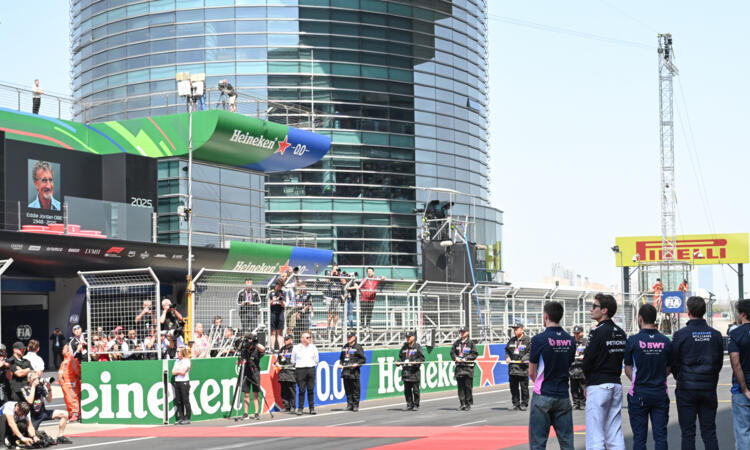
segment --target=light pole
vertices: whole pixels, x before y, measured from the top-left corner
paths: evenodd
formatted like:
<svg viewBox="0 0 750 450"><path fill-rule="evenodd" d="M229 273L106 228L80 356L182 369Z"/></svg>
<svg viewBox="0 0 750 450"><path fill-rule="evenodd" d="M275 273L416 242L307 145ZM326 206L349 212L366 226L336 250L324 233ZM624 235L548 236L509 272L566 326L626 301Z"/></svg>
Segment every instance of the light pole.
<svg viewBox="0 0 750 450"><path fill-rule="evenodd" d="M192 188L192 115L195 102L204 95L205 79L205 73L190 75L190 72L181 72L176 74L177 85L178 89L178 95L185 98L187 102L188 114L189 121L188 126L188 160L187 175L188 179L187 208L183 208L183 213L188 225L188 240L187 273L186 279L187 283L188 317L187 331L187 336L191 336L190 334L192 327L192 294L193 290L192 283L192 262L193 258L192 247L192 205L193 201Z"/></svg>

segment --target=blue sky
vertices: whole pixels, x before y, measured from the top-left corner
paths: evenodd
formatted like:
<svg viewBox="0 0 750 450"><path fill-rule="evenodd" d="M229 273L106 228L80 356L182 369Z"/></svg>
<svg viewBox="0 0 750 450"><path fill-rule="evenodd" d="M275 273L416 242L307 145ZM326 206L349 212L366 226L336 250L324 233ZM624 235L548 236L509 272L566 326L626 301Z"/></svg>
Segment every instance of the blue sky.
<svg viewBox="0 0 750 450"><path fill-rule="evenodd" d="M676 160L679 207L678 233L746 232L750 223L745 178L750 164L745 125L749 115L747 44L750 40L750 3L737 1L615 0L489 0L492 205L505 211L504 265L512 281L539 281L556 261L602 283L614 283L618 276L611 250L615 236L659 234L658 101L656 33L672 32L680 75L676 86ZM59 0L6 1L0 15L0 81L28 85L38 76L45 90L69 94L68 1ZM545 25L652 46L645 48L576 37L508 23L508 19ZM732 271L725 271L729 286L737 284ZM691 121L693 139L688 138L687 113Z"/></svg>

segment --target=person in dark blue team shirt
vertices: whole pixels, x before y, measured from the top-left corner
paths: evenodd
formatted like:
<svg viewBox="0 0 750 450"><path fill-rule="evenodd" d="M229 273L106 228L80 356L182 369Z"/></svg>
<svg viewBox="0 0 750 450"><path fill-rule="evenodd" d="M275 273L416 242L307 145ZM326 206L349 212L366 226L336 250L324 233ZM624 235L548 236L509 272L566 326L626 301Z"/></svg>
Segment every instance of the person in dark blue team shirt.
<svg viewBox="0 0 750 450"><path fill-rule="evenodd" d="M657 310L653 305L645 304L639 308L638 320L641 331L627 339L624 360L626 374L632 383L628 396L628 409L633 437L633 450L645 450L646 446L649 415L651 419L652 432L656 450L667 450L667 428L670 405L666 380L670 370L669 366L671 347L671 341L656 329Z"/></svg>
<svg viewBox="0 0 750 450"><path fill-rule="evenodd" d="M534 392L531 403L529 422L529 438L531 450L541 450L546 448L550 426L554 427L561 450L574 450L572 407L568 393L569 369L575 357L575 339L560 327L559 323L563 316L563 306L558 302L553 301L544 305L543 319L546 327L545 331L535 336L531 339L529 362L529 374L534 384Z"/></svg>
<svg viewBox="0 0 750 450"><path fill-rule="evenodd" d="M734 423L735 446L736 450L747 450L750 446L750 323L750 300L746 299L736 302L737 317L740 325L729 333L728 350L733 371L732 388L732 407Z"/></svg>
<svg viewBox="0 0 750 450"><path fill-rule="evenodd" d="M706 301L698 296L692 296L686 302L689 320L685 327L675 332L672 338L672 344L670 365L672 374L676 382L676 387L674 392L681 434L682 450L695 450L696 426L696 417L699 422L702 441L706 450L719 450L716 428L716 417L718 405L717 386L724 359L724 348L723 339L719 331L709 326L704 318L706 311Z"/></svg>

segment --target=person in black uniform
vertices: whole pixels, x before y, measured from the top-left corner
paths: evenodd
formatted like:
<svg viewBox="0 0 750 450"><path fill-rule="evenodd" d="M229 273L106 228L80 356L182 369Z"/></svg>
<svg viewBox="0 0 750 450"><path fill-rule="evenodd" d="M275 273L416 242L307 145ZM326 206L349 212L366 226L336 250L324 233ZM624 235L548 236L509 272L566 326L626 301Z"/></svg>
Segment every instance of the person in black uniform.
<svg viewBox="0 0 750 450"><path fill-rule="evenodd" d="M457 382L458 394L460 405L459 410L470 410L473 403L473 393L474 361L478 355L477 349L475 343L470 339L468 327L464 326L459 329L460 337L453 344L451 351L451 358L455 364L455 374Z"/></svg>
<svg viewBox="0 0 750 450"><path fill-rule="evenodd" d="M342 349L339 361L342 368L341 374L347 399L347 410L357 412L359 408L360 394L360 366L366 363L366 359L364 351L362 347L357 341L356 333L350 331L347 335L348 342Z"/></svg>
<svg viewBox="0 0 750 450"><path fill-rule="evenodd" d="M584 351L587 345L587 340L583 336L583 327L579 326L575 326L573 331L576 342L576 349L575 358L569 369L570 388L574 409L581 410L585 410L586 399L584 394L585 384L585 378L583 372L583 368L582 364Z"/></svg>
<svg viewBox="0 0 750 450"><path fill-rule="evenodd" d="M505 351L508 368L510 389L512 397L513 410L520 410L524 411L528 408L529 400L529 391L528 387L529 381L528 364L530 352L530 338L524 334L523 324L517 321L512 327L514 331L514 335L506 345Z"/></svg>
<svg viewBox="0 0 750 450"><path fill-rule="evenodd" d="M279 373L278 379L280 384L284 412L293 412L296 408L296 382L295 371L291 359L293 348L293 336L288 334L285 338L284 345L279 351L275 365Z"/></svg>
<svg viewBox="0 0 750 450"><path fill-rule="evenodd" d="M259 421L260 404L259 400L260 384L260 361L265 351L265 347L258 342L257 335L248 332L235 346L240 356L240 361L244 363L244 373L242 385L242 391L244 395L244 411L243 420L249 418L249 411L250 393L253 393L254 419Z"/></svg>
<svg viewBox="0 0 750 450"><path fill-rule="evenodd" d="M410 331L406 334L407 340L402 347L399 353L399 359L395 364L402 367L402 378L404 385L404 393L408 411L418 411L420 400L420 381L421 377L420 366L425 360L425 358L420 344L416 343L416 332Z"/></svg>
<svg viewBox="0 0 750 450"><path fill-rule="evenodd" d="M255 332L261 316L260 305L261 303L260 296L257 290L253 289L253 280L248 278L249 279L245 279L245 288L239 291L237 301L239 308L239 314L242 328L241 332Z"/></svg>
<svg viewBox="0 0 750 450"><path fill-rule="evenodd" d="M724 357L724 341L719 331L709 326L704 318L706 311L706 302L702 297L692 296L686 302L689 321L686 326L673 334L670 367L676 382L675 396L679 424L681 429L682 449L695 448L696 428L696 418L699 422L701 435L705 450L719 450L716 428L716 417L718 405L717 388Z"/></svg>

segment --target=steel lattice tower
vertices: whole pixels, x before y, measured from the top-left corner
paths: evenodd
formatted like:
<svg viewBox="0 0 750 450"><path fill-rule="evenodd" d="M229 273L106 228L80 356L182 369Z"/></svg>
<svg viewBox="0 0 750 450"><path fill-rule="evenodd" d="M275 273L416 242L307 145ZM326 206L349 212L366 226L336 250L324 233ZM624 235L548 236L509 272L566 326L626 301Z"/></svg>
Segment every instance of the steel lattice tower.
<svg viewBox="0 0 750 450"><path fill-rule="evenodd" d="M674 150L673 92L673 77L679 74L674 62L674 54L672 46L673 41L671 34L658 34L659 99L660 115L660 153L661 175L661 216L662 238L662 261L674 261L676 245L676 208Z"/></svg>

